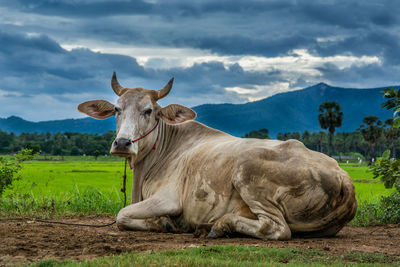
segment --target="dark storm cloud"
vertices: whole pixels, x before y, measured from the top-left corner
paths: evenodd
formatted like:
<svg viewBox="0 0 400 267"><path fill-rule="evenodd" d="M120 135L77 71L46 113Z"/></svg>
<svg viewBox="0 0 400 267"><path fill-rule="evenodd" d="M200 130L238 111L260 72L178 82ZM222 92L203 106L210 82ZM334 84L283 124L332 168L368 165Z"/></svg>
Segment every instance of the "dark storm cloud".
<svg viewBox="0 0 400 267"><path fill-rule="evenodd" d="M168 73L173 73L176 82L173 90L170 96L179 99L185 103L188 97L197 101L201 99L203 103L237 103L247 101L247 95L239 95L235 93L226 91L225 88L230 87L236 87L253 88L259 84L267 85L275 82L284 81L284 79L279 71L267 72L255 72L245 71L237 64L233 65L226 69L221 62L206 62L208 63L195 64L191 67L187 68L174 68L157 74L161 80L166 80Z"/></svg>
<svg viewBox="0 0 400 267"><path fill-rule="evenodd" d="M288 36L282 36L272 39L266 39L254 37L246 37L238 35L232 36L215 36L217 37L189 38L176 40L175 44L182 47L187 46L195 47L201 49L210 49L214 52L224 55L239 55L243 54L260 55L270 57L286 54L288 51L306 46L312 45L315 42L302 35L295 34Z"/></svg>
<svg viewBox="0 0 400 267"><path fill-rule="evenodd" d="M181 16L199 17L208 13L216 13L225 12L223 13L251 14L269 11L286 9L295 6L292 1L270 1L266 2L256 1L225 0L217 1L156 1L153 3L139 0L119 1L121 0L111 1L100 0L96 1L82 1L60 0L56 1L50 0L16 0L7 5L29 13L33 13L69 17L99 17L121 15L139 14L144 15L153 14L170 18Z"/></svg>
<svg viewBox="0 0 400 267"><path fill-rule="evenodd" d="M54 16L77 17L98 17L129 14L141 14L150 12L153 5L140 0L122 1L71 1L67 0L63 1L29 0L19 0L10 5L25 12Z"/></svg>
<svg viewBox="0 0 400 267"><path fill-rule="evenodd" d="M395 1L296 1L292 0L266 1L156 1L78 1L68 0L48 1L19 0L9 1L8 6L27 14L37 14L77 19L75 22L66 22L59 33L48 25L42 25L43 29L53 35L58 36L57 40L69 40L74 37L81 39L87 37L99 40L116 42L121 44L146 46L151 45L170 47L205 49L220 55L260 55L269 57L285 54L295 49L308 49L322 56L339 54L368 55L380 53L385 57L389 64L399 64L394 58L398 52L385 47L385 37L392 37L390 46L400 42L396 29L399 24L400 5ZM325 38L339 37L328 42L317 42L317 38ZM133 19L131 15L137 15L141 17Z"/></svg>
<svg viewBox="0 0 400 267"><path fill-rule="evenodd" d="M347 0L327 1L298 1L290 0L260 1L223 0L219 1L158 1L150 2L138 0L120 1L109 1L101 0L97 1L45 0L19 0L15 1L10 1L7 5L29 13L33 13L62 16L67 17L105 17L109 16L138 14L143 15L155 15L171 19L178 17L192 17L199 18L208 14L219 14L223 13L246 17L259 14L266 14L282 20L287 20L281 15L290 15L300 17L305 20L339 26L346 28L355 28L370 24L389 26L398 22L398 17L394 11L399 9L396 1L351 1Z"/></svg>
<svg viewBox="0 0 400 267"><path fill-rule="evenodd" d="M361 56L365 55L372 56L380 56L386 64L397 65L400 63L400 51L399 36L387 31L370 32L346 38L344 40L340 40L333 42L327 42L326 44L316 47L317 54L324 56L330 56L347 52L357 56Z"/></svg>
<svg viewBox="0 0 400 267"><path fill-rule="evenodd" d="M399 68L396 66L383 66L380 64L373 64L362 66L352 66L347 68L341 69L336 66L332 64L325 64L324 66L316 68L323 73L323 77L328 81L336 81L334 85L339 86L343 86L359 88L361 84L363 86L360 88L373 88L398 85L399 82L398 77Z"/></svg>
<svg viewBox="0 0 400 267"><path fill-rule="evenodd" d="M170 69L175 75L175 76L186 82L194 85L202 83L209 86L213 84L216 80L218 85L225 87L241 86L246 87L262 84L267 84L273 81L278 81L282 80L280 71L268 72L245 72L237 63L226 69L221 62L206 62L208 63L196 64L189 68ZM192 92L196 92L197 88L187 89ZM201 91L208 90L207 87L202 87Z"/></svg>
<svg viewBox="0 0 400 267"><path fill-rule="evenodd" d="M162 1L152 3L141 1L73 1L69 0L51 1L20 0L11 5L15 8L26 13L65 17L73 17L81 21L75 25L68 25L66 30L73 31L78 37L80 33L91 35L95 38L127 44L142 44L176 47L193 47L201 49L207 49L222 55L236 54L248 54L268 56L286 53L296 48L314 49L319 52L326 49L325 45L316 42L316 38L345 35L350 39L398 26L400 6L394 1L279 1ZM345 46L345 41L338 52L358 54L365 51L365 47L351 45ZM142 15L141 19L133 20L125 15ZM373 53L373 47L366 52ZM95 17L102 19L90 20Z"/></svg>
<svg viewBox="0 0 400 267"><path fill-rule="evenodd" d="M397 15L393 12L398 9L397 4L393 1L307 1L302 1L295 9L301 17L301 18L310 22L330 25L340 27L346 29L354 29L368 27L372 25L385 26L392 26L398 22Z"/></svg>
<svg viewBox="0 0 400 267"><path fill-rule="evenodd" d="M158 90L171 76L175 76L175 84L171 96L193 105L208 102L244 102L249 95L226 91L226 87L240 87L249 90L259 87L266 87L286 83L290 84L289 89L307 86L322 81L335 85L362 87L383 86L400 82L398 75L400 68L400 6L397 1L367 1L337 0L303 1L290 0L258 1L225 0L161 1L119 0L115 1L97 0L12 0L0 2L0 97L27 96L34 94L46 94L67 101L63 95L85 93L111 96L109 81L112 71L116 71L122 84L128 87L141 86ZM300 59L292 50L302 49L325 62L327 57L348 56L360 58L364 56L376 57L380 60L367 63L344 64L346 68L330 63L319 63L315 68L321 75L312 76L305 65L303 72L280 67L278 72L272 67L256 71L244 70L239 64L227 65L219 56L259 56L271 58L290 56L295 60ZM156 49L182 49L172 53L186 53L190 56L192 50L217 57L212 62L196 63L190 67L175 66L171 55L151 57L148 66L162 65L162 70L139 65L135 58L123 55L94 52L95 48L118 48L124 47ZM85 47L81 49L66 50L67 45Z"/></svg>
<svg viewBox="0 0 400 267"><path fill-rule="evenodd" d="M109 82L112 71L116 70L123 86L130 87L142 86L154 89L158 89L173 76L175 76L176 84L173 94L183 97L188 96L193 97L206 94L221 97L214 99L218 102L228 99L235 102L234 94L225 92L224 87L241 86L253 86L259 84L265 84L282 79L279 72L245 72L237 63L226 69L221 62L211 62L196 64L188 68L173 68L166 70L145 69L137 64L136 60L127 56L97 53L87 49L74 49L70 51L64 50L55 42L46 36L35 36L31 37L15 34L0 32L0 40L5 41L5 45L0 47L1 62L0 69L2 76L0 77L1 89L20 93L24 95L43 93L60 96L66 93L111 93ZM124 80L135 80L144 82L144 84L124 84Z"/></svg>
<svg viewBox="0 0 400 267"><path fill-rule="evenodd" d="M58 43L43 35L33 38L29 38L28 36L19 34L13 34L0 31L0 36L1 48L2 52L7 53L18 53L27 47L34 47L36 50L49 52L54 53L59 53L63 50Z"/></svg>
<svg viewBox="0 0 400 267"><path fill-rule="evenodd" d="M71 51L67 51L60 47L55 41L44 35L30 37L25 35L0 32L0 40L2 44L0 47L0 71L2 75L0 77L2 90L18 91L25 94L29 94L33 92L38 93L58 94L67 93L76 93L83 89L84 91L97 90L99 86L103 87L98 79L102 75L109 75L112 70L118 68L125 72L133 72L136 76L146 77L148 74L143 68L138 65L135 59L125 56L96 53L87 49L76 49Z"/></svg>

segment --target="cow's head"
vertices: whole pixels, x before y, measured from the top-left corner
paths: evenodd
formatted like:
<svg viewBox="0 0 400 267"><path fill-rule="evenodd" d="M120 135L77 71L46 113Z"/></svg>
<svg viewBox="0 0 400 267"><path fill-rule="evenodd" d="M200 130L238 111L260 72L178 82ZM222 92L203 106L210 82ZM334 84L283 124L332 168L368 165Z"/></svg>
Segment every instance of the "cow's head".
<svg viewBox="0 0 400 267"><path fill-rule="evenodd" d="M196 113L189 108L180 105L174 104L161 108L156 101L166 96L170 92L173 82L173 78L160 90L151 90L140 88L125 88L121 86L117 80L115 71L111 81L112 88L119 97L116 104L114 105L104 100L93 100L81 103L78 107L79 111L97 119L104 119L109 117L115 115L117 121L116 138L113 142L109 153L130 159L130 166L132 167L135 160L151 151L158 135L158 124L160 119L169 124L178 124L196 118ZM149 133L153 128L154 130L150 134L136 142L131 142Z"/></svg>

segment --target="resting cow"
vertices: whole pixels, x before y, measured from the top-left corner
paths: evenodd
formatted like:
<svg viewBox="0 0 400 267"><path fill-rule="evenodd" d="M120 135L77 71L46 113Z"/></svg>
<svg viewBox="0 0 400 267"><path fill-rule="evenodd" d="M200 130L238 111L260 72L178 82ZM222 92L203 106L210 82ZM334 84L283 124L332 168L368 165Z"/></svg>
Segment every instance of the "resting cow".
<svg viewBox="0 0 400 267"><path fill-rule="evenodd" d="M195 112L189 108L175 104L164 107L158 106L157 101L167 95L171 90L173 79L161 90L149 90L141 88L124 88L118 82L114 73L111 83L113 89L119 97L116 106L104 100L87 101L78 106L79 111L97 119L104 119L115 115L117 122L117 136L111 147L111 154L127 158L130 166L134 171L132 198L132 203L118 213L117 224L120 229L133 230L192 232L199 227L208 227L210 237L220 237L230 233L239 233L263 239L286 240L295 235L315 237L335 235L342 227L354 217L356 206L354 187L347 173L340 168L335 160L321 153L309 150L301 142L294 140L282 141L238 138L206 126L193 120L196 116Z"/></svg>

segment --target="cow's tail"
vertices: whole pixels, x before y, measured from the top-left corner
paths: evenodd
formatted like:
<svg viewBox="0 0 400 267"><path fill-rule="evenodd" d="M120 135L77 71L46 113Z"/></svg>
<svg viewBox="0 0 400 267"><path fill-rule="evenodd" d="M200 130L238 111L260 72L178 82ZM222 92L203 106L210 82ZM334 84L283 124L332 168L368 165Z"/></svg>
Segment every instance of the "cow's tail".
<svg viewBox="0 0 400 267"><path fill-rule="evenodd" d="M293 229L293 235L299 235L305 237L311 237L334 236L338 232L350 221L354 218L357 208L357 202L355 196L355 191L354 186L350 178L347 173L343 171L340 178L341 182L341 187L339 195L333 200L332 204L332 208L330 212L324 217L315 222L299 226L303 229Z"/></svg>

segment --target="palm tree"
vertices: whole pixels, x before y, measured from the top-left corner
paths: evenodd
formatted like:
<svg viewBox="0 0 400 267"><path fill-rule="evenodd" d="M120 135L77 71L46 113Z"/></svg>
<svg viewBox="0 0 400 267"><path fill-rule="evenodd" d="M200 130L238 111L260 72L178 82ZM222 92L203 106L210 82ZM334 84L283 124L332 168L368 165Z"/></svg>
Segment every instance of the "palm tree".
<svg viewBox="0 0 400 267"><path fill-rule="evenodd" d="M333 139L335 131L335 128L343 126L342 125L343 117L344 117L342 112L341 111L341 106L337 103L339 102L323 102L319 107L319 111L320 113L318 117L320 124L321 128L326 129L328 129L329 133L329 138L328 155L330 156L333 150Z"/></svg>
<svg viewBox="0 0 400 267"><path fill-rule="evenodd" d="M361 133L365 141L368 142L370 149L370 162L371 164L373 158L375 161L376 155L376 146L382 134L383 130L382 126L381 128L382 123L377 116L368 116L363 118L363 123L366 125L361 125L359 129L358 129Z"/></svg>

